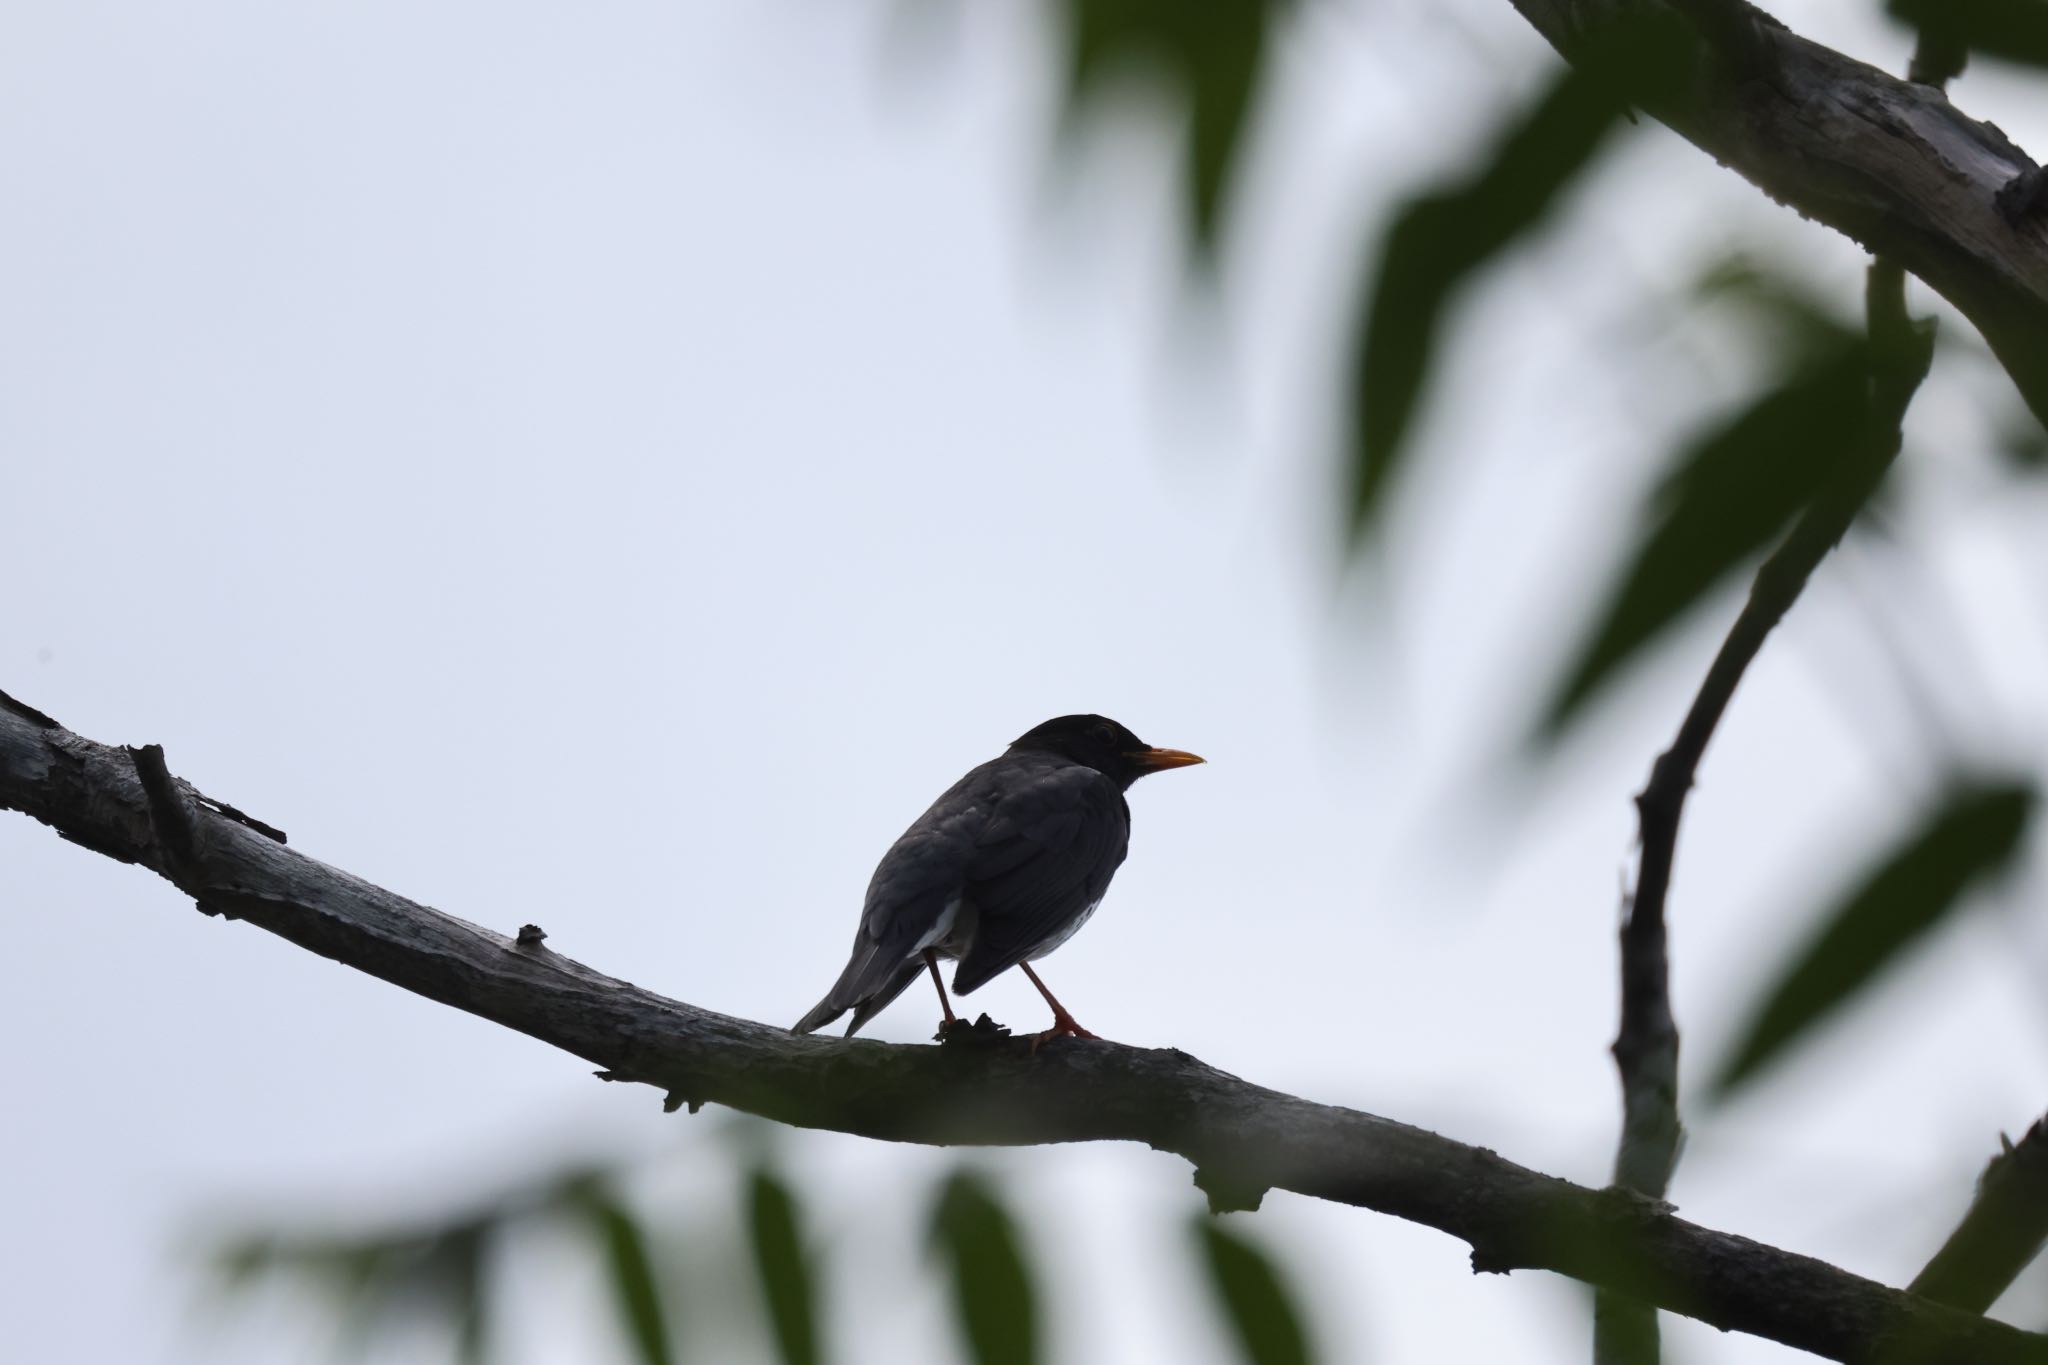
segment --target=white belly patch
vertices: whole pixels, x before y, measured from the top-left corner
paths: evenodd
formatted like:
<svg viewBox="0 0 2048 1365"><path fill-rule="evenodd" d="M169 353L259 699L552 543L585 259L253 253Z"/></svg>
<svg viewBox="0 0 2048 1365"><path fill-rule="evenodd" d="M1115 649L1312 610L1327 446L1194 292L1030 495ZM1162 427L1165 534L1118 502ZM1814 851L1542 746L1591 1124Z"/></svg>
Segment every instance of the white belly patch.
<svg viewBox="0 0 2048 1365"><path fill-rule="evenodd" d="M956 925L962 905L961 899L956 897L946 905L932 927L919 938L910 956L914 957L931 948L944 946Z"/></svg>

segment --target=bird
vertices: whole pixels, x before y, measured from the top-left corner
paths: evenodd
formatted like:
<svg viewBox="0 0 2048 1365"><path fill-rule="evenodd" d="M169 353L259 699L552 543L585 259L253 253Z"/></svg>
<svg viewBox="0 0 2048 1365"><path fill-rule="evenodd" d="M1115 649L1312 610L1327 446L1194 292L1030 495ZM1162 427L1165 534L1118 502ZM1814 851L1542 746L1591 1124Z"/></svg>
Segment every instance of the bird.
<svg viewBox="0 0 2048 1365"><path fill-rule="evenodd" d="M1122 725L1098 714L1074 714L1045 721L1015 740L1003 754L974 768L940 796L886 852L872 876L848 963L828 993L792 1029L806 1035L850 1012L849 1038L928 970L945 1013L941 1036L957 1022L938 965L940 958L957 961L951 990L963 997L1011 967L1020 967L1053 1011L1053 1027L1033 1037L1032 1048L1057 1035L1093 1039L1049 991L1029 964L1064 944L1094 913L1127 853L1130 824L1125 792L1143 775L1205 762L1192 752L1148 746Z"/></svg>

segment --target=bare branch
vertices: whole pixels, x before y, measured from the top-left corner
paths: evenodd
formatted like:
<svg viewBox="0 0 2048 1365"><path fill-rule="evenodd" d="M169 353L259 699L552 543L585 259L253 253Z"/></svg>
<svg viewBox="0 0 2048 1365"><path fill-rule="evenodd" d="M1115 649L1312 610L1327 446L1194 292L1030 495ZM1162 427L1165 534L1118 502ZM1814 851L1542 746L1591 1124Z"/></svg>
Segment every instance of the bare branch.
<svg viewBox="0 0 2048 1365"><path fill-rule="evenodd" d="M1961 1223L1909 1288L1916 1294L1971 1312L1985 1312L2048 1244L2048 1117L2036 1122L2016 1145L2008 1141L1981 1175L1973 1202Z"/></svg>
<svg viewBox="0 0 2048 1365"><path fill-rule="evenodd" d="M1796 600L1818 564L1841 539L1900 451L1903 416L1932 359L1932 329L1917 325L1906 315L1902 273L1897 266L1879 259L1869 269L1867 300L1871 385L1863 427L1842 432L1842 448L1828 481L1757 573L1748 599L1717 653L1670 747L1656 759L1648 783L1637 798L1641 849L1635 889L1627 900L1621 936L1621 1022L1613 1048L1623 1092L1624 1120L1613 1176L1616 1184L1657 1200L1665 1194L1682 1145L1683 1131L1677 1108L1679 1038L1669 998L1666 909L1681 817L1704 753L1748 666ZM1603 1296L1596 1301L1595 1360L1603 1365L1657 1361L1658 1341L1653 1311Z"/></svg>
<svg viewBox="0 0 2048 1365"><path fill-rule="evenodd" d="M183 869L180 889L301 946L415 992L537 1038L668 1095L669 1105L718 1103L795 1125L932 1145L1134 1141L1187 1158L1203 1183L1243 1207L1256 1192L1275 1188L1368 1208L1435 1227L1469 1243L1476 1270L1547 1269L1703 1320L1851 1362L1900 1346L1932 1359L2048 1363L2048 1338L1941 1306L1805 1257L1690 1224L1625 1191L1588 1189L1523 1168L1496 1155L1389 1119L1282 1095L1220 1072L1179 1051L1068 1041L1031 1054L1021 1039L939 1047L806 1037L669 1000L555 954L526 933L524 944L412 902L304 855L198 801L198 862ZM146 795L126 752L75 735L0 694L0 807L23 811L89 849L169 875Z"/></svg>
<svg viewBox="0 0 2048 1365"><path fill-rule="evenodd" d="M1759 573L1750 597L1712 665L1671 747L1659 757L1638 803L1641 843L1636 889L1626 902L1621 940L1622 1020L1614 1048L1625 1104L1614 1182L1653 1198L1663 1197L1683 1140L1676 1102L1679 1039L1669 1000L1665 908L1679 823L1704 750L1749 663L1876 485L1898 450L1898 424L1929 360L1929 343L1904 316L1902 264L1944 294L1978 325L2038 416L2048 424L2048 229L2014 206L2040 178L2033 162L1999 131L1956 112L1939 88L1961 63L1925 32L1910 84L1801 38L1744 0L1512 0L1516 7L1567 59L1600 66L1649 112L1778 199L1880 252L1869 283L1874 384L1870 430L1846 435L1850 458ZM1609 67L1595 39L1618 24L1656 16L1661 9L1684 16L1701 42L1692 80L1646 87ZM1660 1353L1654 1311L1604 1293L1596 1301L1595 1360L1603 1365L1653 1365Z"/></svg>
<svg viewBox="0 0 2048 1365"><path fill-rule="evenodd" d="M1955 305L1984 335L2037 417L2048 424L2048 215L2039 211L2041 175L2033 160L1994 126L1964 115L1933 85L1905 81L1796 35L1742 0L1675 0L1702 36L1702 56L1691 82L1663 82L1653 89L1621 80L1630 99L1773 198L1843 233L1917 276ZM1511 0L1517 10L1568 60L1583 61L1599 50L1592 40L1616 21L1669 12L1656 0Z"/></svg>

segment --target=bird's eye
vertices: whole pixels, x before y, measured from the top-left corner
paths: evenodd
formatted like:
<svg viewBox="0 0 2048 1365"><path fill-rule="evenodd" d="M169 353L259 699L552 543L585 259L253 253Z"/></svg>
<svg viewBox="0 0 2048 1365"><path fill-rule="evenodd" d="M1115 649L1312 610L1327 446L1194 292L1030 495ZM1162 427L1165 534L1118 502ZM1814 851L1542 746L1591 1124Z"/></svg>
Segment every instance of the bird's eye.
<svg viewBox="0 0 2048 1365"><path fill-rule="evenodd" d="M1092 731L1094 738L1106 745L1111 745L1117 742L1116 732L1112 726L1105 724L1098 724Z"/></svg>

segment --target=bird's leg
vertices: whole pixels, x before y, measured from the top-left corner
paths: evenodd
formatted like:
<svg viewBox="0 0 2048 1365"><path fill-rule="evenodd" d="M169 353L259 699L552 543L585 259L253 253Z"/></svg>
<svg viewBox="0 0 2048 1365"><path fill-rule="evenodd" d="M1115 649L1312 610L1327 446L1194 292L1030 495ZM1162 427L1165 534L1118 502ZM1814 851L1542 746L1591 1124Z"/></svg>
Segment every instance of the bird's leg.
<svg viewBox="0 0 2048 1365"><path fill-rule="evenodd" d="M1051 1038L1059 1036L1068 1036L1099 1041L1098 1036L1082 1027L1048 990L1027 962L1019 962L1019 966L1053 1011L1054 1023L1052 1028L1034 1036L1030 1049L1035 1053L1039 1045Z"/></svg>
<svg viewBox="0 0 2048 1365"><path fill-rule="evenodd" d="M925 962L940 998L944 1015L941 1032L951 1028L958 1022L951 1008L940 972L935 950L927 947L923 954Z"/></svg>

